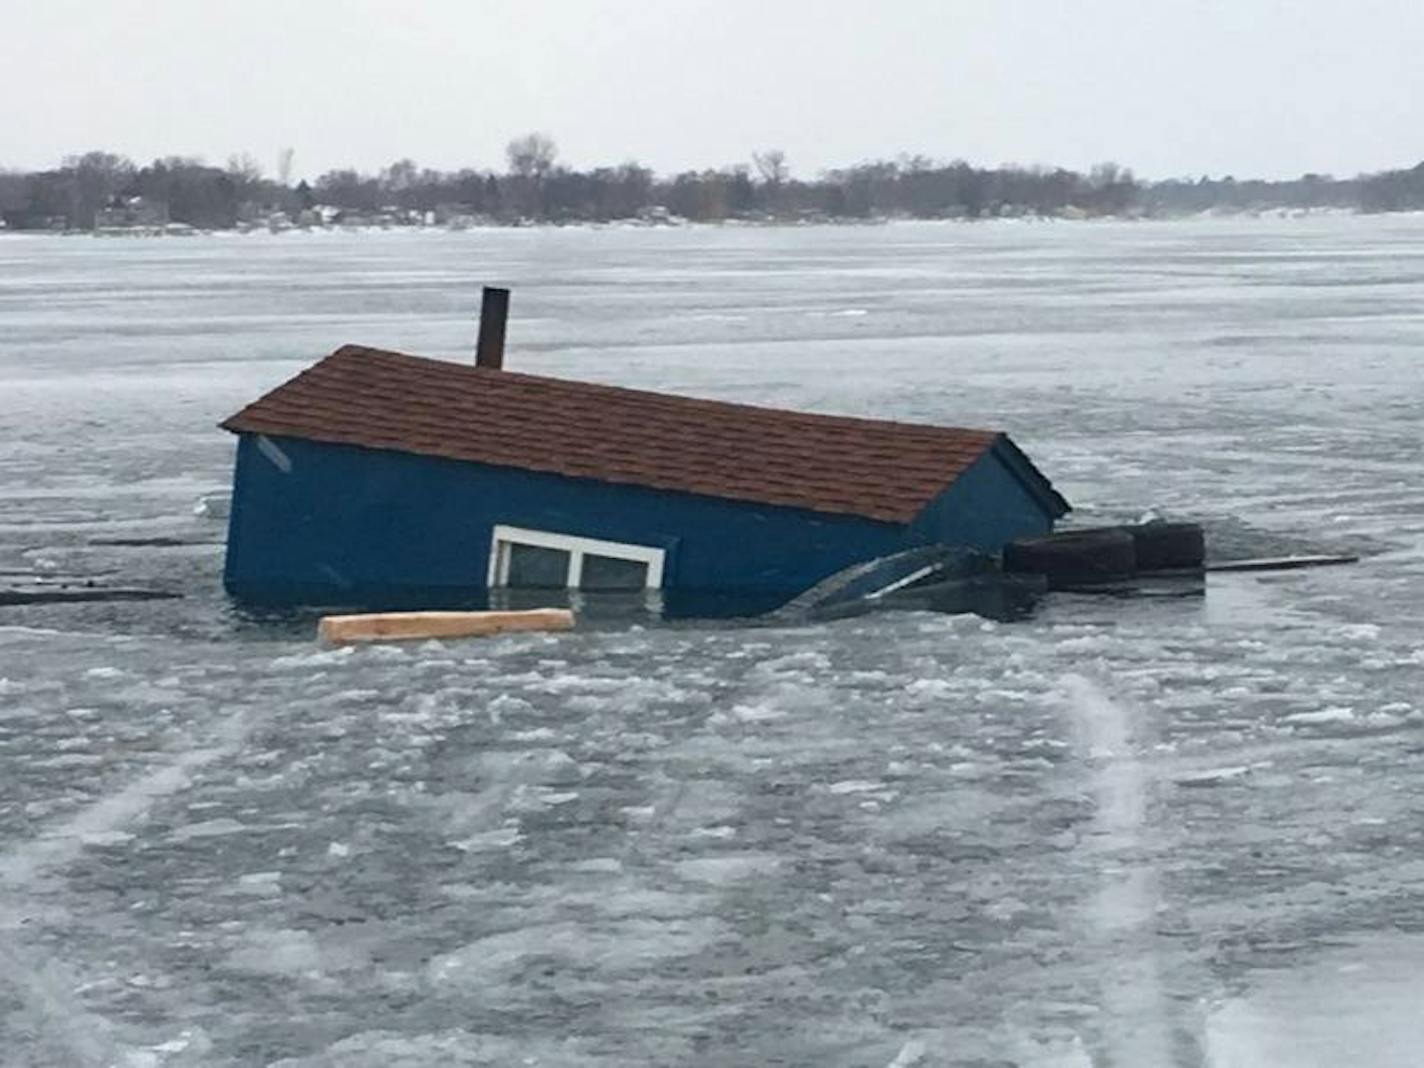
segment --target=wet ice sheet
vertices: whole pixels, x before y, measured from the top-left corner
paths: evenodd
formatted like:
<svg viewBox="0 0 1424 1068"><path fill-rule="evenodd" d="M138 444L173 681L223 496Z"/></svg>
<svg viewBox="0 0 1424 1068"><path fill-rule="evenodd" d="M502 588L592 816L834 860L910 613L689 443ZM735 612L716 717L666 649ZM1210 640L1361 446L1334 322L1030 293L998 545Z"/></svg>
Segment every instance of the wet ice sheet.
<svg viewBox="0 0 1424 1068"><path fill-rule="evenodd" d="M888 1063L913 1039L938 1060L973 1054L1043 1064L1062 1054L1195 1064L1253 1019L1245 1010L1210 1015L1245 965L1310 963L1310 946L1385 924L1418 924L1421 664L1417 633L1315 622L1272 644L1255 628L1207 624L1197 604L1160 611L1154 635L1104 620L1021 627L916 615L785 632L644 632L316 653L306 644L213 662L208 652L151 670L126 640L4 633L11 711L3 721L8 852L0 862L6 943L75 995L108 1048L126 1052L203 1035L203 1063L347 1063L353 1030L421 1056L498 1063L513 1049L551 1063L725 1063L745 1055L824 1063ZM5 993L40 1050L73 1043L64 1017L22 988ZM64 664L101 652L115 669L64 678Z"/></svg>
<svg viewBox="0 0 1424 1068"><path fill-rule="evenodd" d="M1346 1063L1404 1065L1418 1060L1420 1027L1418 1013L1424 986L1421 976L1424 948L1417 933L1358 938L1326 950L1302 967L1267 976L1247 996L1227 999L1212 1011L1206 1024L1207 1046L1212 1062L1231 1068L1255 1065L1286 1064L1302 1068L1325 1068ZM1330 1005L1329 1013L1320 1013L1321 1005Z"/></svg>
<svg viewBox="0 0 1424 1068"><path fill-rule="evenodd" d="M1390 1065L1419 957L1422 626L1416 309L1424 276L1417 220L1346 220L1133 227L900 227L859 231L491 234L135 243L0 242L2 566L106 567L191 587L181 605L27 608L0 618L0 1024L15 1064L1022 1064L1322 1065L1343 1044ZM1205 598L1054 599L1022 626L907 614L796 629L680 628L324 652L299 633L234 615L215 592L216 547L122 549L89 541L136 532L215 541L222 527L193 506L225 483L231 447L210 425L319 351L349 339L451 354L467 345L476 267L517 281L512 346L532 368L799 405L1008 427L1089 516L1134 516L1147 507L1369 547L1360 567L1267 576L1213 576Z"/></svg>

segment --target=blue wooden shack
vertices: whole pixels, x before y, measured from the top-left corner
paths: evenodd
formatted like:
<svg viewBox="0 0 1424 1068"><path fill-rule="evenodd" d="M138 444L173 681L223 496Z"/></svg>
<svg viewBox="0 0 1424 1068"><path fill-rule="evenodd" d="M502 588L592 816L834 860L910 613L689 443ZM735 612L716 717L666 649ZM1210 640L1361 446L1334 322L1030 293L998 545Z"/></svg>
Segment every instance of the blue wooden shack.
<svg viewBox="0 0 1424 1068"><path fill-rule="evenodd" d="M264 396L221 424L239 437L225 572L225 588L238 599L267 604L426 606L487 603L490 590L659 591L670 610L691 611L717 597L770 608L845 566L918 545L948 543L996 551L1010 539L1045 533L1069 506L1003 433L794 412L591 384L346 346Z"/></svg>

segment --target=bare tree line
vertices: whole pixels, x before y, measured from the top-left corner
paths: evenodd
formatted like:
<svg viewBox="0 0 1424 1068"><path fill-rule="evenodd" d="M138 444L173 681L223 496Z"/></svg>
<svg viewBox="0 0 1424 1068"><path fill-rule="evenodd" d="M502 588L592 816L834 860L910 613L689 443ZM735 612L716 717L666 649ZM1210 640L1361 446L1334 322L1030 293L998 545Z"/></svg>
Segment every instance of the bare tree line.
<svg viewBox="0 0 1424 1068"><path fill-rule="evenodd" d="M1019 214L1051 217L1158 216L1210 211L1333 208L1367 212L1424 209L1424 166L1344 179L1314 175L1283 181L1198 178L1145 182L1117 164L1103 163L1083 173L1064 168L1005 166L987 168L911 155L826 171L811 179L796 178L784 151L774 148L753 152L750 163L662 176L635 162L579 170L560 164L555 141L545 133L530 133L508 143L505 169L432 170L403 158L372 174L344 168L292 185L293 150L282 150L273 179L249 154L234 155L221 167L188 157L166 157L141 167L114 153L98 151L67 158L55 169L29 173L0 171L0 217L8 228L90 230L107 226L180 224L205 229L229 228L283 219L299 226L349 222L464 222L502 224L680 218L700 222L860 220L897 217L978 219Z"/></svg>

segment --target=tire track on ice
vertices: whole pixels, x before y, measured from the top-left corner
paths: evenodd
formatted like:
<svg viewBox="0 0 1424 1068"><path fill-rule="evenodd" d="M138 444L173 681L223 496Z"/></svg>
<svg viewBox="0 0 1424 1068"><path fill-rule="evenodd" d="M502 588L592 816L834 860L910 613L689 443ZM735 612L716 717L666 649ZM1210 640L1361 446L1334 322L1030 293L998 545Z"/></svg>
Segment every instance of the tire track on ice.
<svg viewBox="0 0 1424 1068"><path fill-rule="evenodd" d="M257 721L240 717L219 731L212 744L179 752L176 756L0 856L0 965L5 983L15 991L42 1049L65 1054L65 1063L88 1068L103 1068L132 1062L113 1035L113 1023L82 1008L73 992L78 985L55 960L38 960L24 944L20 934L34 911L24 906L23 895L77 859L90 843L144 818L158 802L188 788L196 774L209 765L234 755L245 744Z"/></svg>

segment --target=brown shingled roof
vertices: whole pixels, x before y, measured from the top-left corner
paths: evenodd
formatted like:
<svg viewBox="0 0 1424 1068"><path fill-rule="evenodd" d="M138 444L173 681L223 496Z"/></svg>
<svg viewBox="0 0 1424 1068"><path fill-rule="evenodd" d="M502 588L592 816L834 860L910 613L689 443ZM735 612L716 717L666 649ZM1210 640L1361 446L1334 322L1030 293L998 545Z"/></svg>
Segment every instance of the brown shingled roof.
<svg viewBox="0 0 1424 1068"><path fill-rule="evenodd" d="M347 345L224 421L224 429L418 454L901 523L909 521L1000 437L997 433L778 410L487 369Z"/></svg>

